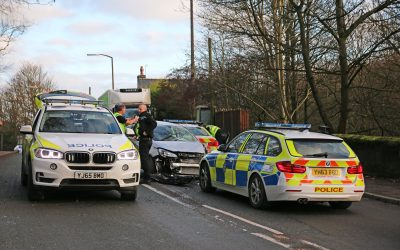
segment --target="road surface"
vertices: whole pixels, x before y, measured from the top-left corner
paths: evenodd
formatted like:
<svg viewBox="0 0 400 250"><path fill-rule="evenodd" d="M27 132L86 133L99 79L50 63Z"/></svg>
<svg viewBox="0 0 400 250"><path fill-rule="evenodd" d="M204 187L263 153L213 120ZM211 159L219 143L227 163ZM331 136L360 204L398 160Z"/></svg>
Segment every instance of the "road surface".
<svg viewBox="0 0 400 250"><path fill-rule="evenodd" d="M292 203L283 203L269 210L258 210L251 208L246 198L221 191L211 194L202 193L195 182L187 187L167 186L156 183L140 187L137 202L120 201L118 192L59 192L52 194L43 202L28 202L25 189L19 185L20 168L20 155L12 155L0 159L0 249L190 249L400 249L400 206L364 199L347 210L335 210L324 204L300 205Z"/></svg>

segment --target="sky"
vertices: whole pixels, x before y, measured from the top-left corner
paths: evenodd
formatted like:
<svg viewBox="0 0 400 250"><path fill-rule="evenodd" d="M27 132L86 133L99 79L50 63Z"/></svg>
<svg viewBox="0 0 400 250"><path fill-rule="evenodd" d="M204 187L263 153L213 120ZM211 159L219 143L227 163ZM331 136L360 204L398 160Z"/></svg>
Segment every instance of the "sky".
<svg viewBox="0 0 400 250"><path fill-rule="evenodd" d="M25 6L19 13L30 25L27 31L13 43L6 56L2 58L2 63L9 66L8 70L0 76L0 84L4 84L18 69L24 62L28 62L41 65L46 72L50 75L59 89L66 89L87 92L89 87L92 86L92 95L98 97L105 91L111 88L111 62L109 58L98 56L87 56L88 53L101 53L110 55L114 58L115 88L136 87L140 66L145 66L147 78L159 78L164 77L173 69L184 65L187 59L186 55L190 48L190 35L189 0L56 0L54 4Z"/></svg>

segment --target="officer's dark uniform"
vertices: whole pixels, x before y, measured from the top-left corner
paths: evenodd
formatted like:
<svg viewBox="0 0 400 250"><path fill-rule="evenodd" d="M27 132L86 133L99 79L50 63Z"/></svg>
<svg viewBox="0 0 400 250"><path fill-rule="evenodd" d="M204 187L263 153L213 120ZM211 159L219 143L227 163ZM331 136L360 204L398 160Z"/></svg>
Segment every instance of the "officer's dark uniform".
<svg viewBox="0 0 400 250"><path fill-rule="evenodd" d="M136 124L134 128L135 129L135 133L139 140L139 151L141 162L141 166L144 172L143 177L142 175L144 181L148 181L150 178L150 174L154 173L154 168L152 160L149 152L152 145L153 131L157 125L157 123L148 112L144 112L139 115L139 120Z"/></svg>

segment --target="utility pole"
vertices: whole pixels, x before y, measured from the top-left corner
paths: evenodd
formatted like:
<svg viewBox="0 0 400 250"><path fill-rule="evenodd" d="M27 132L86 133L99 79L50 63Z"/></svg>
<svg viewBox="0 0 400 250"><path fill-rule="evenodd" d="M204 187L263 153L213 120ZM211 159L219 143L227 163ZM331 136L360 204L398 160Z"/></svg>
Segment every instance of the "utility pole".
<svg viewBox="0 0 400 250"><path fill-rule="evenodd" d="M191 35L191 82L194 83L195 77L195 63L194 46L194 29L193 6L193 1L195 0L190 0L190 17Z"/></svg>
<svg viewBox="0 0 400 250"><path fill-rule="evenodd" d="M89 95L91 95L91 88L90 85L88 91Z"/></svg>
<svg viewBox="0 0 400 250"><path fill-rule="evenodd" d="M211 99L211 124L215 124L215 104L214 91L212 86L213 76L213 70L212 51L212 39L210 38L208 38L208 49L209 59L208 76L209 80L208 82L209 86L209 90Z"/></svg>

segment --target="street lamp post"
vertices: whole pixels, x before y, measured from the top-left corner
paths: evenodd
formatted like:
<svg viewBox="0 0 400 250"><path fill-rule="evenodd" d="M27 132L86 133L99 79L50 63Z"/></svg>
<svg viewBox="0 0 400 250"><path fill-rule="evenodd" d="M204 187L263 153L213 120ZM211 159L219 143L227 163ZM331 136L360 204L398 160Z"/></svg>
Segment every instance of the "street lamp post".
<svg viewBox="0 0 400 250"><path fill-rule="evenodd" d="M107 57L111 59L111 63L112 77L112 88L114 91L114 70L113 61L113 57L105 54L87 54L87 56L103 56Z"/></svg>

